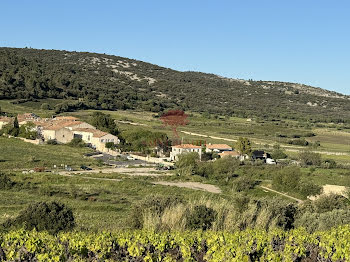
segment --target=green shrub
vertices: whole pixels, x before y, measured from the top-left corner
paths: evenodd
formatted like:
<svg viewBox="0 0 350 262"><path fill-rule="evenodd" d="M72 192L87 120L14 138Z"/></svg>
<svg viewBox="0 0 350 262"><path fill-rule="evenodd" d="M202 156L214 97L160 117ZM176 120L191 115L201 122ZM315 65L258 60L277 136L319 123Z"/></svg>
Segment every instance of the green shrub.
<svg viewBox="0 0 350 262"><path fill-rule="evenodd" d="M246 176L243 176L236 179L233 184L233 188L236 192L240 192L249 190L254 188L257 183L258 182Z"/></svg>
<svg viewBox="0 0 350 262"><path fill-rule="evenodd" d="M217 216L217 212L213 209L207 207L203 205L198 205L200 206L195 206L192 211L188 214L186 221L186 227L190 229L197 229L206 230L210 229Z"/></svg>
<svg viewBox="0 0 350 262"><path fill-rule="evenodd" d="M287 157L287 155L283 152L285 151L278 149L274 149L276 150L272 151L271 156L272 159L286 159Z"/></svg>
<svg viewBox="0 0 350 262"><path fill-rule="evenodd" d="M30 230L35 228L36 230L41 231L45 230L51 233L56 233L60 231L70 230L74 228L75 222L72 210L63 204L56 202L38 202L30 205L24 210L14 219L10 219L3 224L3 228L20 227Z"/></svg>
<svg viewBox="0 0 350 262"><path fill-rule="evenodd" d="M3 173L0 173L0 190L6 190L10 189L14 187L16 183L11 180L9 176Z"/></svg>
<svg viewBox="0 0 350 262"><path fill-rule="evenodd" d="M315 153L310 151L304 151L299 154L299 160L300 160L302 165L305 166L311 166L309 165L320 166L321 164L321 156L319 153Z"/></svg>
<svg viewBox="0 0 350 262"><path fill-rule="evenodd" d="M310 196L314 196L318 195L322 193L322 187L313 183L306 181L304 181L300 183L298 187L298 191L301 195L305 197Z"/></svg>
<svg viewBox="0 0 350 262"><path fill-rule="evenodd" d="M68 143L69 146L74 147L85 147L86 145L84 141L80 138L76 138L78 137L74 138Z"/></svg>
<svg viewBox="0 0 350 262"><path fill-rule="evenodd" d="M49 139L51 140L47 140L47 144L53 145L57 145L58 143L56 139Z"/></svg>
<svg viewBox="0 0 350 262"><path fill-rule="evenodd" d="M327 212L336 209L348 209L349 205L349 200L344 197L340 195L332 194L328 195L323 195L321 196L313 202L315 209L316 212L321 213Z"/></svg>
<svg viewBox="0 0 350 262"><path fill-rule="evenodd" d="M285 168L278 172L274 174L274 176L272 182L273 187L277 189L278 190L286 191L286 192L297 189L299 185L301 174L300 170L299 168L291 167L287 167L289 168Z"/></svg>

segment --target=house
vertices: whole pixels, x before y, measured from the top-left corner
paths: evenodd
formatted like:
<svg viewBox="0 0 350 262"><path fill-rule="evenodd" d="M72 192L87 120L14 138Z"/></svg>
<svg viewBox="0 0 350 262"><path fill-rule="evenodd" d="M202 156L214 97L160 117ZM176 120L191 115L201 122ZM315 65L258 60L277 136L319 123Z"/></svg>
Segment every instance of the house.
<svg viewBox="0 0 350 262"><path fill-rule="evenodd" d="M6 125L12 122L12 118L8 117L0 117L0 129L1 129Z"/></svg>
<svg viewBox="0 0 350 262"><path fill-rule="evenodd" d="M183 145L178 145L172 146L172 150L170 154L170 160L172 161L176 161L178 158L178 156L184 153L197 152L199 155L201 159L202 152L202 148L203 147L190 144L181 144Z"/></svg>
<svg viewBox="0 0 350 262"><path fill-rule="evenodd" d="M48 126L43 128L40 133L42 137L45 141L51 140L55 140L60 143L68 143L72 140L74 136L72 131L62 126L58 126L60 125L56 126Z"/></svg>
<svg viewBox="0 0 350 262"><path fill-rule="evenodd" d="M104 151L106 150L105 145L107 142L111 142L115 144L119 144L120 142L119 138L118 137L108 133L92 128L76 128L72 130L73 136L73 137L77 137L82 139L85 142L89 144L94 148L100 151Z"/></svg>
<svg viewBox="0 0 350 262"><path fill-rule="evenodd" d="M265 151L260 150L256 150L252 152L252 160L262 160L266 161L267 158L270 158L270 154L263 152Z"/></svg>
<svg viewBox="0 0 350 262"><path fill-rule="evenodd" d="M232 151L233 149L229 145L225 144L214 144L208 143L210 144L206 144L206 152L210 153L214 152L219 153L227 151Z"/></svg>
<svg viewBox="0 0 350 262"><path fill-rule="evenodd" d="M23 114L18 114L17 117L18 122L20 126L28 123L29 122L37 121L40 120L40 117L33 113L25 113Z"/></svg>
<svg viewBox="0 0 350 262"><path fill-rule="evenodd" d="M218 154L221 158L228 157L232 157L237 158L237 159L241 157L241 156L240 152L236 151L225 151L221 153L218 153Z"/></svg>
<svg viewBox="0 0 350 262"><path fill-rule="evenodd" d="M243 162L245 160L249 159L249 156L245 154L246 155L242 155L240 152L236 151L224 151L224 152L217 154L221 157L219 158L232 157L238 159Z"/></svg>

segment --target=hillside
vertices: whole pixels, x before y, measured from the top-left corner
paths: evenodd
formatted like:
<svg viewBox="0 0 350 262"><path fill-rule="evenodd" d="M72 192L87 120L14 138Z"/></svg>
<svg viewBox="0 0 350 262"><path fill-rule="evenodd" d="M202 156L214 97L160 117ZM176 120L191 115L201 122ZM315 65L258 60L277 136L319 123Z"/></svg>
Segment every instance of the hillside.
<svg viewBox="0 0 350 262"><path fill-rule="evenodd" d="M337 122L350 122L350 97L338 93L300 84L271 81L256 81L224 78L216 75L197 72L181 72L136 60L103 54L49 50L6 48L0 48L0 99L11 99L18 103L30 100L38 100L50 98L62 99L62 104L56 105L55 110L59 112L90 108L114 110L123 109L138 109L157 112L172 108L180 108L191 111L200 112L207 112L211 114L232 115L244 117L281 118L314 121Z"/></svg>

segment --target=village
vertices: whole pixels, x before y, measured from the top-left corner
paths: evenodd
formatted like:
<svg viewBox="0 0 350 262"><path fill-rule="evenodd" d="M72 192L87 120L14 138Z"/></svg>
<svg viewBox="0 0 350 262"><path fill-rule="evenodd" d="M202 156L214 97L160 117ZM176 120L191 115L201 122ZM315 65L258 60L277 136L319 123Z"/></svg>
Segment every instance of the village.
<svg viewBox="0 0 350 262"><path fill-rule="evenodd" d="M112 162L110 157L125 155L128 160L139 160L138 164L159 164L167 167L172 166L178 160L180 155L193 152L198 153L200 161L204 153L215 154L214 160L218 158L232 157L241 161L250 160L261 160L268 164L276 164L275 160L271 159L269 154L257 149L249 156L238 151L226 144L218 144L206 143L201 145L186 143L171 145L171 151L166 155L163 151L156 147L154 149L156 153L156 157L142 155L137 152L129 152L122 154L118 147L121 141L117 136L100 130L88 123L84 122L73 116L54 116L50 118L42 118L33 113L18 114L15 118L6 116L0 117L0 130L8 124L12 124L17 120L18 126L27 129L36 135L28 139L22 137L18 137L26 142L34 144L56 143L61 144L65 144L70 143L74 138L83 141L89 147L93 149L100 154L101 159L107 159L106 163L117 163L116 161ZM92 154L93 158L97 156Z"/></svg>

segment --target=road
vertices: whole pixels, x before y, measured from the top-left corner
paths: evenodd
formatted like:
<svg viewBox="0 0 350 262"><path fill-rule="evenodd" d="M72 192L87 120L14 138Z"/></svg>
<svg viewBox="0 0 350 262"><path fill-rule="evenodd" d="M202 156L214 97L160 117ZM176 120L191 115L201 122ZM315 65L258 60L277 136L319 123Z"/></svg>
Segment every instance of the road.
<svg viewBox="0 0 350 262"><path fill-rule="evenodd" d="M301 204L301 203L305 202L303 200L290 196L286 194L272 189L264 186L258 186L261 188L268 191L278 194L293 200L296 201Z"/></svg>

